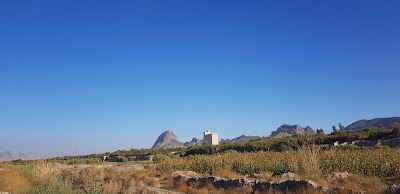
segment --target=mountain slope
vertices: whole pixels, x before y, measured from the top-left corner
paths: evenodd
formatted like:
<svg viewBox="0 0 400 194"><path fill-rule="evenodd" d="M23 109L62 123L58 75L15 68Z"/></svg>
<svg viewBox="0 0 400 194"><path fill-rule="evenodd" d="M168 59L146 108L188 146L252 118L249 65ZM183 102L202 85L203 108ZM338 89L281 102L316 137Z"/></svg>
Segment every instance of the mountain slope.
<svg viewBox="0 0 400 194"><path fill-rule="evenodd" d="M280 138L295 135L311 135L315 134L315 132L312 128L308 126L304 128L298 125L288 125L286 124L281 126L275 131L271 132L270 138Z"/></svg>
<svg viewBox="0 0 400 194"><path fill-rule="evenodd" d="M242 135L238 137L231 140L229 139L221 139L220 143L226 142L230 143L241 142L245 142L249 141L253 139L259 139L262 137L256 136L250 136Z"/></svg>
<svg viewBox="0 0 400 194"><path fill-rule="evenodd" d="M154 144L152 148L153 149L166 148L170 148L183 147L183 144L180 142L178 140L175 134L171 131L165 131L160 135Z"/></svg>
<svg viewBox="0 0 400 194"><path fill-rule="evenodd" d="M2 151L4 152L0 152L0 162L7 161L15 160L19 159L26 160L29 158L24 154L19 154L15 156L10 152L8 151Z"/></svg>
<svg viewBox="0 0 400 194"><path fill-rule="evenodd" d="M186 147L189 147L198 145L202 145L203 141L203 140L198 139L194 137L193 138L191 141L187 142L186 141L183 145Z"/></svg>
<svg viewBox="0 0 400 194"><path fill-rule="evenodd" d="M378 127L389 128L393 126L394 125L400 125L400 117L392 117L388 118L377 118L369 120L363 119L365 120L360 120L353 123L346 127L345 129L349 131L359 131L369 127Z"/></svg>

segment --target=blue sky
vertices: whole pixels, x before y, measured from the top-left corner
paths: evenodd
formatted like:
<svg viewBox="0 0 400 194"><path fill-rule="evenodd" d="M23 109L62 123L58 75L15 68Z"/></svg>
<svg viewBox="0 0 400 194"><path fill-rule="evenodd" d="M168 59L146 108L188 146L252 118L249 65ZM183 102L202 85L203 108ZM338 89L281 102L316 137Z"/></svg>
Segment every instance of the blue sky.
<svg viewBox="0 0 400 194"><path fill-rule="evenodd" d="M400 116L399 90L400 52L400 1L185 1L0 1L0 151L9 150L15 153L26 153L33 157L45 157L61 155L99 153L121 149L150 148L159 135L166 130L172 130L181 141L188 141L193 137L201 138L203 130L210 129L219 133L220 138L233 138L243 134L267 136L282 124L297 124L331 131L331 126L340 122L345 126L357 120L381 117Z"/></svg>

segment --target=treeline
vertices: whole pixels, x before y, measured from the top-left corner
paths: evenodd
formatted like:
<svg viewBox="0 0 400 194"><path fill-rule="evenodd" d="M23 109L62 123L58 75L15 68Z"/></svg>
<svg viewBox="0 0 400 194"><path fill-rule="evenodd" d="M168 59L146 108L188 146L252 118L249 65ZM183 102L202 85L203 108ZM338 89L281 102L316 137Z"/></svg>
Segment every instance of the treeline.
<svg viewBox="0 0 400 194"><path fill-rule="evenodd" d="M295 150L305 144L313 143L316 145L323 145L321 144L331 145L335 142L350 142L358 140L369 140L390 139L400 137L400 129L397 125L396 127L388 128L389 129L372 127L359 131L351 131L339 130L327 135L319 133L313 136L294 135L289 137L281 138L265 138L254 140L248 142L232 143L223 143L219 145L212 146L208 144L204 144L200 146L189 147L184 156L195 155L206 155L220 153L230 152L234 151L239 152L279 151L284 151Z"/></svg>
<svg viewBox="0 0 400 194"><path fill-rule="evenodd" d="M206 155L231 152L248 152L271 151L277 152L295 150L305 144L313 143L316 145L323 145L321 144L331 145L335 142L351 142L357 140L367 140L390 139L400 137L400 126L394 126L390 128L384 128L370 127L361 131L354 131L336 130L330 134L324 134L323 130L319 130L317 134L312 136L293 135L293 136L282 138L266 138L254 139L247 142L238 142L232 143L224 142L219 145L212 145L205 143L204 144L187 148L155 149L142 149L120 150L98 154L93 154L81 156L66 156L49 159L50 162L56 162L64 164L87 164L100 163L103 156L117 156L121 157L153 155L174 156ZM14 163L21 163L21 161L14 161Z"/></svg>

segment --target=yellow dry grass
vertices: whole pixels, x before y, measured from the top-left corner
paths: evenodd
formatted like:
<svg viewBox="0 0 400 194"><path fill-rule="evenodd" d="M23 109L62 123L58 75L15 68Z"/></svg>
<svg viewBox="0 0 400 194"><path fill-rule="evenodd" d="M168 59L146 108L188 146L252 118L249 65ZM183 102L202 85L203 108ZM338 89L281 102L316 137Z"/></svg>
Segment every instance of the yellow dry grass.
<svg viewBox="0 0 400 194"><path fill-rule="evenodd" d="M10 165L11 164L0 163L0 168L6 169L0 171L0 192L9 192L15 194L21 193L24 189L29 187L30 185L29 181L20 175L20 166Z"/></svg>
<svg viewBox="0 0 400 194"><path fill-rule="evenodd" d="M239 174L228 169L219 169L217 170L212 174L215 176L231 179L235 178L239 178L243 176Z"/></svg>

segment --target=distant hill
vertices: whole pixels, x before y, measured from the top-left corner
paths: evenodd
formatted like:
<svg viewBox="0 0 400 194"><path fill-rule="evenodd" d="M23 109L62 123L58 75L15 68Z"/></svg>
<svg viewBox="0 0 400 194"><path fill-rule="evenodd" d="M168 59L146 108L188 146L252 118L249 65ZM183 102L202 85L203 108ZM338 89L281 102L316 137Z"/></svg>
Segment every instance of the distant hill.
<svg viewBox="0 0 400 194"><path fill-rule="evenodd" d="M230 143L241 142L245 142L249 141L253 139L259 139L262 137L256 136L250 136L242 135L238 137L231 140L229 139L221 139L220 143L226 142Z"/></svg>
<svg viewBox="0 0 400 194"><path fill-rule="evenodd" d="M346 127L345 129L349 131L359 131L369 127L378 127L389 128L393 126L394 125L400 125L400 117L392 117L388 118L377 118L369 120L360 120L353 123Z"/></svg>
<svg viewBox="0 0 400 194"><path fill-rule="evenodd" d="M167 148L171 148L184 147L182 143L178 141L178 140L175 134L171 131L165 131L160 135L154 144L152 148L152 149Z"/></svg>
<svg viewBox="0 0 400 194"><path fill-rule="evenodd" d="M286 124L281 126L275 131L271 132L270 138L280 138L295 135L311 135L315 134L315 132L312 128L308 126L304 128L298 125L288 125Z"/></svg>
<svg viewBox="0 0 400 194"><path fill-rule="evenodd" d="M194 137L193 138L191 141L187 142L186 141L183 145L186 147L189 147L197 145L202 145L203 141L203 140L198 139Z"/></svg>
<svg viewBox="0 0 400 194"><path fill-rule="evenodd" d="M10 152L8 151L2 151L4 152L0 152L0 162L7 161L15 160L19 159L26 160L29 158L24 154L19 154L15 156Z"/></svg>

